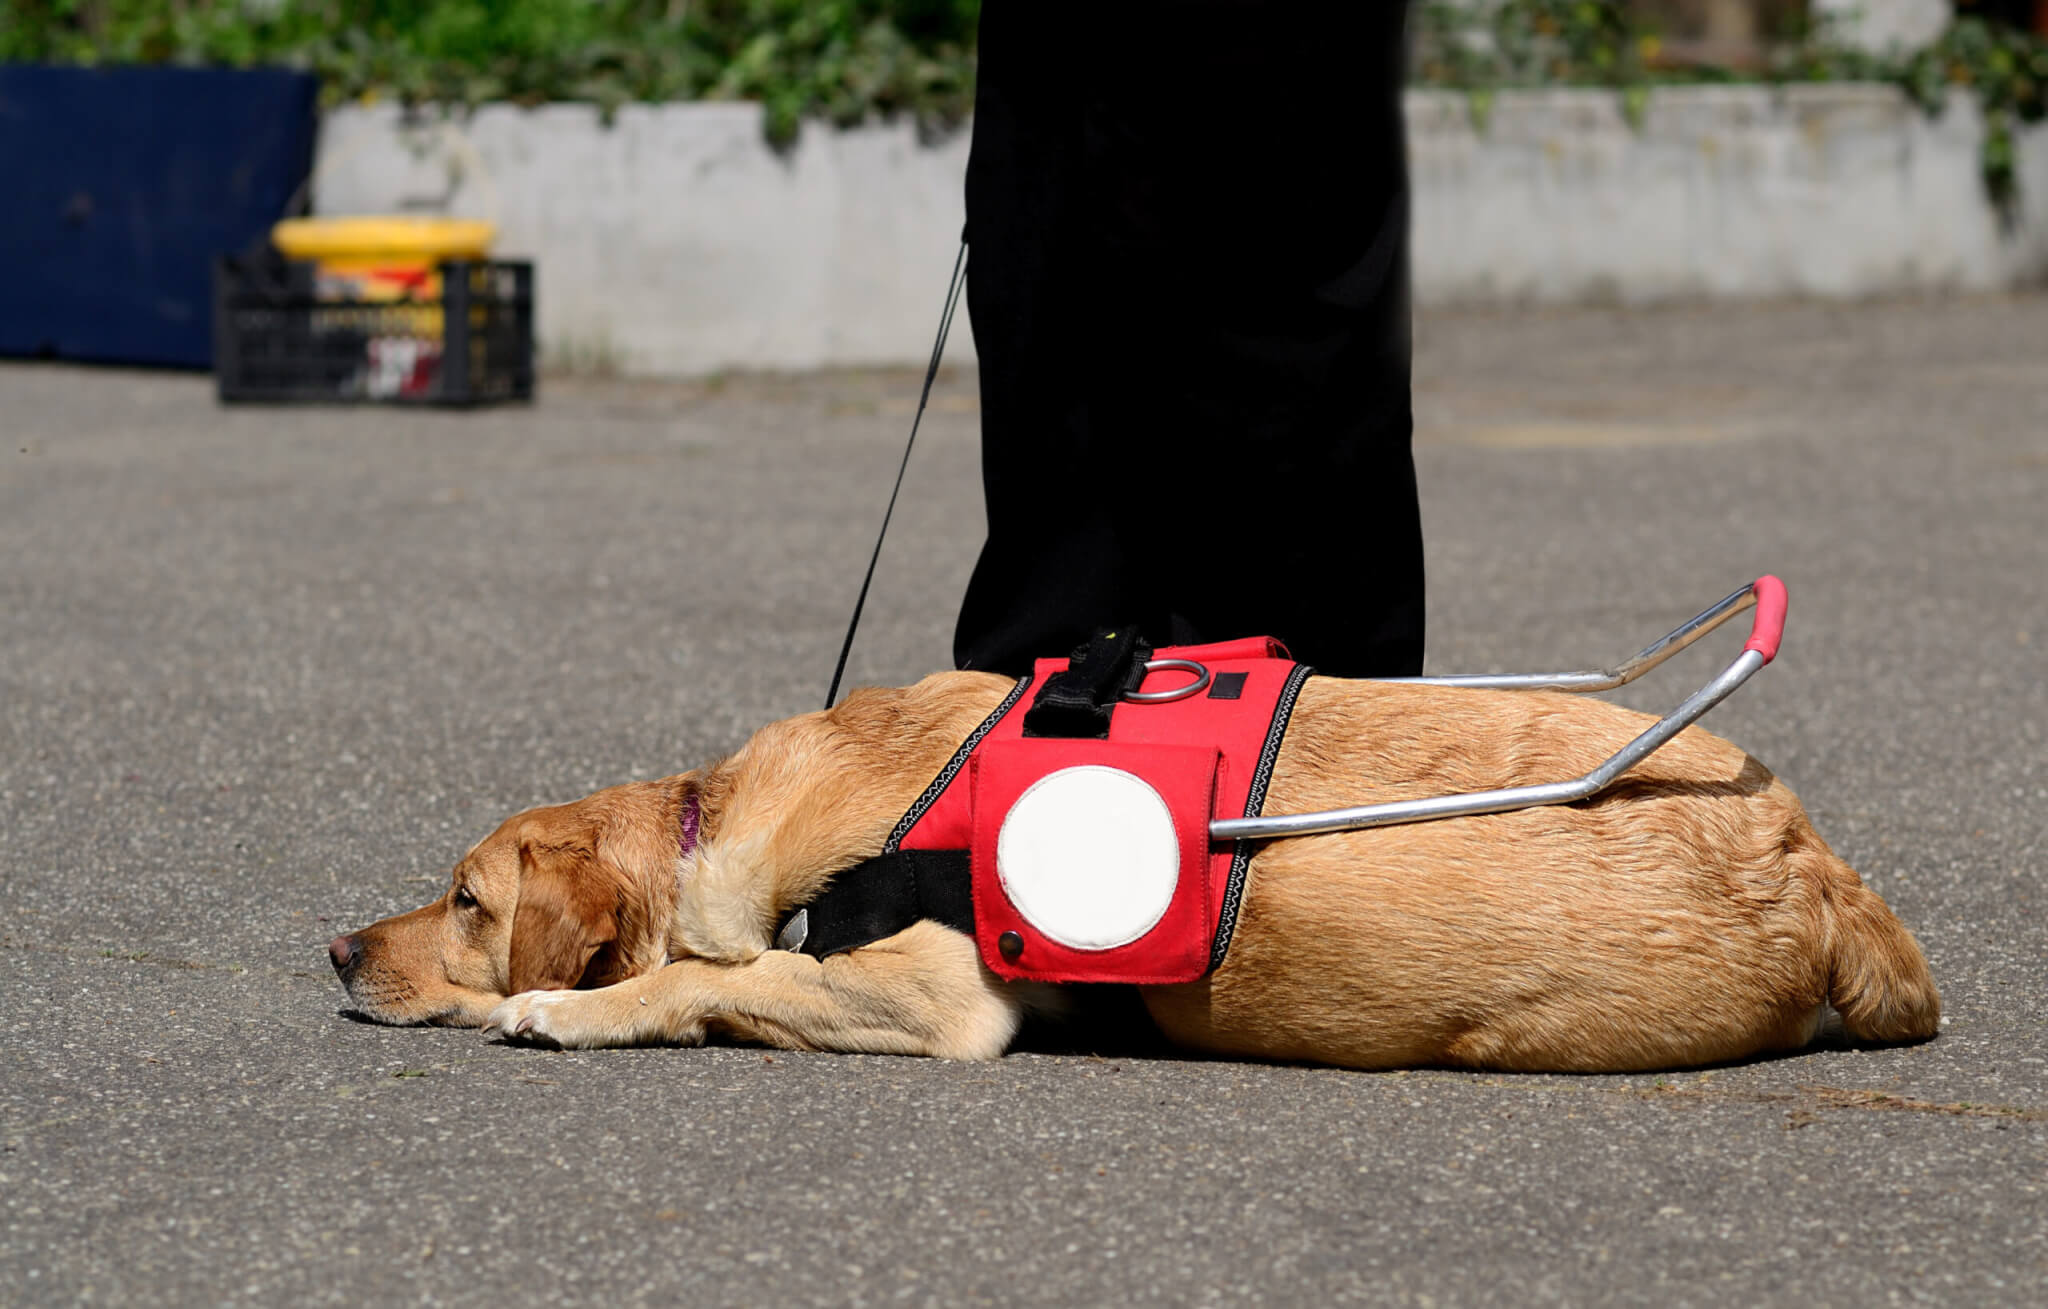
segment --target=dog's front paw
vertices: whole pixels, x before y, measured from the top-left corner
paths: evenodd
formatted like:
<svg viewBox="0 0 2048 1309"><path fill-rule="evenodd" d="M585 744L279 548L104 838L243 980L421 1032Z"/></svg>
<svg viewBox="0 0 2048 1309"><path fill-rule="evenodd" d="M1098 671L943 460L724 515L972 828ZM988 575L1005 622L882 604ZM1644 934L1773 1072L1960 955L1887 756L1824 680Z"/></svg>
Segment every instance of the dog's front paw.
<svg viewBox="0 0 2048 1309"><path fill-rule="evenodd" d="M567 1017L561 1007L578 999L577 993L569 990L528 991L509 998L494 1008L486 1019L483 1029L484 1036L498 1036L508 1041L560 1048L575 1042L562 1039L574 1024L564 1021Z"/></svg>

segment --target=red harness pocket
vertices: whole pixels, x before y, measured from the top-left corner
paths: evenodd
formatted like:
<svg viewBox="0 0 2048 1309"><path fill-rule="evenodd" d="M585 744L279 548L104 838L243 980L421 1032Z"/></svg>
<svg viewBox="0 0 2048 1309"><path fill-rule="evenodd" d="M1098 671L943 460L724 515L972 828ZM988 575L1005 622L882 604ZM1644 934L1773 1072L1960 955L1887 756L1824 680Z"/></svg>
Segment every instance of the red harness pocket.
<svg viewBox="0 0 2048 1309"><path fill-rule="evenodd" d="M1221 764L1217 748L1031 738L988 741L973 755L971 867L976 939L984 962L998 975L1013 980L1166 984L1196 980L1208 970L1215 922L1210 901L1208 831Z"/></svg>

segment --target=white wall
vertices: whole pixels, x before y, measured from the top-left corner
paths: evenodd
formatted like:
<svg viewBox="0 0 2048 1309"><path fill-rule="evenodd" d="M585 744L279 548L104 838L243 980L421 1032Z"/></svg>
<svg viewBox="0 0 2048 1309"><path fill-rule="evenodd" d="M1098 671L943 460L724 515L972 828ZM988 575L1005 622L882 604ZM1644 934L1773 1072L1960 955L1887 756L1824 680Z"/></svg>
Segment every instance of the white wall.
<svg viewBox="0 0 2048 1309"><path fill-rule="evenodd" d="M586 106L486 107L462 123L410 130L393 107L346 107L330 113L322 133L314 197L319 213L389 212L430 203L501 222L500 252L537 258L539 337L548 364L659 374L924 362L961 230L966 134L926 147L907 123L841 132L814 126L783 156L763 145L758 107L733 103L624 107L609 128ZM1966 98L1932 121L1887 86L1677 87L1656 92L1640 129L1627 123L1615 94L1596 90L1501 93L1482 133L1461 93L1409 93L1417 297L1422 303L1641 302L1694 297L1806 295L1836 297L2008 287L2048 276L2048 128L2031 128L2022 139L2024 221L2008 231L1987 202L1977 166L1982 123ZM961 313L947 358L973 357L965 313Z"/></svg>
<svg viewBox="0 0 2048 1309"><path fill-rule="evenodd" d="M1985 196L1978 155L1983 127L1973 100L1959 96L1934 120L1888 86L1804 85L1777 91L1755 86L1672 88L1655 93L1639 128L1627 122L1615 95L1575 91L1502 93L1481 133L1462 94L1411 92L1408 105L1415 211L1414 259L1418 300L1439 303L1612 301L1638 303L1687 298L1798 296L1851 297L1934 291L2003 289L2048 275L2048 131L2033 129L2023 138L2022 222L2008 229Z"/></svg>

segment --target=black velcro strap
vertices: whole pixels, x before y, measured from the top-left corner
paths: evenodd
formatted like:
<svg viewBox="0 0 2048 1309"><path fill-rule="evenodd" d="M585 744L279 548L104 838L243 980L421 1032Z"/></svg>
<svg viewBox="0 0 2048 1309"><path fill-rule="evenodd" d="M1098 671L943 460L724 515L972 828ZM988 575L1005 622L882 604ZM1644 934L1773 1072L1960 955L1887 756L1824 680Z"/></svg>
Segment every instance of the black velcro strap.
<svg viewBox="0 0 2048 1309"><path fill-rule="evenodd" d="M819 959L874 943L926 919L971 934L974 924L969 853L965 851L898 850L874 858L835 874L823 893L796 912L805 916L801 943L792 947ZM786 934L796 913L782 925Z"/></svg>
<svg viewBox="0 0 2048 1309"><path fill-rule="evenodd" d="M1144 677L1143 665L1151 652L1140 643L1135 626L1101 630L1071 654L1069 668L1048 678L1023 719L1022 736L1106 740L1115 707L1126 690L1135 690Z"/></svg>

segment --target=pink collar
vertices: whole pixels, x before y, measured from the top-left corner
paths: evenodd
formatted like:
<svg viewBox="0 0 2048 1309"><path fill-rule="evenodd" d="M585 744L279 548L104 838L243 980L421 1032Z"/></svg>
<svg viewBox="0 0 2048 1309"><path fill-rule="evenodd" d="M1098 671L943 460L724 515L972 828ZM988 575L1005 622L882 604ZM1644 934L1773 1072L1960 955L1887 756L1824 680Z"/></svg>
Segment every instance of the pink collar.
<svg viewBox="0 0 2048 1309"><path fill-rule="evenodd" d="M697 846L701 816L700 806L697 794L693 789L684 799L679 820L678 843L680 856L687 858Z"/></svg>

